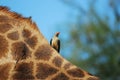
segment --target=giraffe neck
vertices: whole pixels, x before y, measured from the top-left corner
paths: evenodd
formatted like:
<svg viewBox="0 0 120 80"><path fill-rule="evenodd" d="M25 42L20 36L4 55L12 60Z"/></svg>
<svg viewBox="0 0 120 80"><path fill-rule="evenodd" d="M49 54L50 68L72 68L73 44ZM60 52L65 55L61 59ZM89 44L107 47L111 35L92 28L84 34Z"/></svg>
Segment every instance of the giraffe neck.
<svg viewBox="0 0 120 80"><path fill-rule="evenodd" d="M7 8L3 7L0 7L0 49L0 80L23 80L27 79L34 80L74 80L98 80L98 78L90 74L83 70L78 68L74 65L69 62L62 57L49 45L47 41L39 31L35 23L32 22L30 18L24 18L16 13L10 12Z"/></svg>

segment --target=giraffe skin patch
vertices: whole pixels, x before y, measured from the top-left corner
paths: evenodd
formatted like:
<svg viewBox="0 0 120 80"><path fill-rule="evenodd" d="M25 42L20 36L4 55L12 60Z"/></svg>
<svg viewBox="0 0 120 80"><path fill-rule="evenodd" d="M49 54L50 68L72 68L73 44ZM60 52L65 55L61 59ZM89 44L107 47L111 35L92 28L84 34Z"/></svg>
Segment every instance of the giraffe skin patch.
<svg viewBox="0 0 120 80"><path fill-rule="evenodd" d="M59 71L57 69L48 64L44 63L39 63L38 65L37 63L37 68L36 73L37 71L36 77L39 79L43 79L43 80L47 78L47 77L55 74Z"/></svg>
<svg viewBox="0 0 120 80"><path fill-rule="evenodd" d="M7 37L12 40L18 40L19 39L19 35L17 31L10 33L8 33Z"/></svg>
<svg viewBox="0 0 120 80"><path fill-rule="evenodd" d="M35 58L41 60L47 60L47 62L50 58L52 54L51 55L52 52L50 51L52 51L50 47L50 46L43 44L45 45L38 46L40 47L36 50L35 54Z"/></svg>
<svg viewBox="0 0 120 80"><path fill-rule="evenodd" d="M1 15L0 16L0 22L4 23L2 22L8 22L9 20L7 16Z"/></svg>
<svg viewBox="0 0 120 80"><path fill-rule="evenodd" d="M37 42L37 37L33 36L33 37L25 39L25 41L33 50L37 44L38 40Z"/></svg>
<svg viewBox="0 0 120 80"><path fill-rule="evenodd" d="M51 80L69 80L69 76L68 78L64 73L60 73Z"/></svg>
<svg viewBox="0 0 120 80"><path fill-rule="evenodd" d="M85 76L83 71L78 68L74 68L74 69L67 70L67 73L72 76L75 77L80 77L81 78Z"/></svg>
<svg viewBox="0 0 120 80"><path fill-rule="evenodd" d="M11 49L13 57L15 60L22 59L26 59L26 58L31 56L31 52L28 47L27 47L25 43L21 42L15 42L17 43L13 43L12 46L12 51Z"/></svg>
<svg viewBox="0 0 120 80"><path fill-rule="evenodd" d="M25 29L22 31L23 38L24 37L25 38L29 38L31 36L31 32L29 30Z"/></svg>
<svg viewBox="0 0 120 80"><path fill-rule="evenodd" d="M90 77L86 80L99 80L99 79L94 77Z"/></svg>
<svg viewBox="0 0 120 80"><path fill-rule="evenodd" d="M25 79L30 80L34 80L33 71L33 62L25 63L27 62L24 62L17 64L16 68L14 70L15 72L12 77L13 77L13 80L27 80Z"/></svg>
<svg viewBox="0 0 120 80"><path fill-rule="evenodd" d="M54 64L56 65L54 66L61 67L63 60L61 57L58 56L54 58L52 62Z"/></svg>
<svg viewBox="0 0 120 80"><path fill-rule="evenodd" d="M91 73L87 72L87 74L93 76Z"/></svg>
<svg viewBox="0 0 120 80"><path fill-rule="evenodd" d="M11 64L9 63L1 65L0 66L0 80L7 80L9 76L9 72L11 68Z"/></svg>
<svg viewBox="0 0 120 80"><path fill-rule="evenodd" d="M10 24L6 23L2 24L0 24L0 33L4 33L11 29L12 27Z"/></svg>
<svg viewBox="0 0 120 80"><path fill-rule="evenodd" d="M64 66L65 71L66 70L68 69L73 65L71 63L66 63Z"/></svg>
<svg viewBox="0 0 120 80"><path fill-rule="evenodd" d="M0 34L0 58L5 56L7 54L8 50L8 43L6 39L2 36Z"/></svg>
<svg viewBox="0 0 120 80"><path fill-rule="evenodd" d="M82 79L71 79L74 80L84 80Z"/></svg>

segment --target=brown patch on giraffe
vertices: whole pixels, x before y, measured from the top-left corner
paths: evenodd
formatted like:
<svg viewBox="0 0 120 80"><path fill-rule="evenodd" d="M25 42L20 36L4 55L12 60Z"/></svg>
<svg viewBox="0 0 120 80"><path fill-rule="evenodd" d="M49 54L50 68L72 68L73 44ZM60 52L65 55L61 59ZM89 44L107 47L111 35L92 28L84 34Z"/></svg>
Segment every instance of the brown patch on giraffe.
<svg viewBox="0 0 120 80"><path fill-rule="evenodd" d="M60 73L51 80L69 80L69 77L67 76L63 73Z"/></svg>
<svg viewBox="0 0 120 80"><path fill-rule="evenodd" d="M83 71L78 68L74 68L74 69L67 70L67 73L72 76L75 77L80 77L81 78L85 76Z"/></svg>
<svg viewBox="0 0 120 80"><path fill-rule="evenodd" d="M38 37L34 36L33 37L25 39L25 41L33 50L37 44L38 40L37 42L37 38Z"/></svg>
<svg viewBox="0 0 120 80"><path fill-rule="evenodd" d="M0 58L4 56L5 56L8 51L8 43L6 39L2 36L0 34Z"/></svg>
<svg viewBox="0 0 120 80"><path fill-rule="evenodd" d="M28 63L24 62L18 64L17 65L14 71L15 71L15 72L12 77L13 77L14 80L24 80L29 79L30 80L34 80L33 71L33 62Z"/></svg>
<svg viewBox="0 0 120 80"><path fill-rule="evenodd" d="M71 79L74 80L84 80L82 79Z"/></svg>
<svg viewBox="0 0 120 80"><path fill-rule="evenodd" d="M7 37L12 40L18 40L19 38L19 36L18 31L14 31L16 32L8 33Z"/></svg>
<svg viewBox="0 0 120 80"><path fill-rule="evenodd" d="M50 65L45 63L39 63L38 65L37 63L37 68L36 73L37 71L36 77L39 79L45 79L49 76L53 75L53 74L57 73L58 70Z"/></svg>
<svg viewBox="0 0 120 80"><path fill-rule="evenodd" d="M0 33L4 33L11 29L13 27L11 25L7 23L2 23L4 24L0 24Z"/></svg>
<svg viewBox="0 0 120 80"><path fill-rule="evenodd" d="M1 65L0 66L0 80L7 80L9 76L9 72L11 68L11 64L9 63Z"/></svg>
<svg viewBox="0 0 120 80"><path fill-rule="evenodd" d="M26 59L26 58L31 56L31 52L28 47L27 47L25 43L21 42L15 42L17 43L13 43L12 46L12 53L13 57L15 60L22 59Z"/></svg>
<svg viewBox="0 0 120 80"><path fill-rule="evenodd" d="M71 63L66 63L64 66L65 71L66 70L68 69L73 65Z"/></svg>
<svg viewBox="0 0 120 80"><path fill-rule="evenodd" d="M24 29L22 33L23 37L25 38L29 38L31 36L31 32L27 29Z"/></svg>
<svg viewBox="0 0 120 80"><path fill-rule="evenodd" d="M43 60L47 60L47 62L50 58L52 54L51 55L52 51L52 48L51 50L50 46L43 44L45 45L42 45L36 50L35 55L36 59Z"/></svg>
<svg viewBox="0 0 120 80"><path fill-rule="evenodd" d="M86 80L100 80L98 78L94 77L90 77Z"/></svg>
<svg viewBox="0 0 120 80"><path fill-rule="evenodd" d="M3 15L0 15L0 22L4 22L5 23L9 21L8 17Z"/></svg>
<svg viewBox="0 0 120 80"><path fill-rule="evenodd" d="M87 72L87 74L93 76L91 73Z"/></svg>
<svg viewBox="0 0 120 80"><path fill-rule="evenodd" d="M4 15L0 15L0 20L4 19L8 19L8 17Z"/></svg>
<svg viewBox="0 0 120 80"><path fill-rule="evenodd" d="M52 62L54 62L52 63L56 65L54 66L61 67L63 60L61 57L58 56L54 58Z"/></svg>

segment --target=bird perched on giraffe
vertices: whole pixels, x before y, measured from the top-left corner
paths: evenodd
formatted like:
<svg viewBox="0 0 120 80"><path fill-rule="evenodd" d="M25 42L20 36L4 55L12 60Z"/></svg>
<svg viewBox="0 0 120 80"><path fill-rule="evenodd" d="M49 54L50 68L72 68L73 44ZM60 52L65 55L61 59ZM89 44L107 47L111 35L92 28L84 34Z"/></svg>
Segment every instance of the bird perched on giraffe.
<svg viewBox="0 0 120 80"><path fill-rule="evenodd" d="M58 37L60 33L61 32L56 32L52 39L50 40L50 44L59 54L60 50L60 41Z"/></svg>

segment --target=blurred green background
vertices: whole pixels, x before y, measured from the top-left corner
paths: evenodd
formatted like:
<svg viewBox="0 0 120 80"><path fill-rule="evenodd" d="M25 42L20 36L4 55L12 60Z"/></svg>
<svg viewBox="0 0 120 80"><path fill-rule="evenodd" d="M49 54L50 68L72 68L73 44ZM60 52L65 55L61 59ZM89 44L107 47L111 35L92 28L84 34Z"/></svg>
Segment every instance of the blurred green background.
<svg viewBox="0 0 120 80"><path fill-rule="evenodd" d="M38 0L32 1L26 0L2 0L4 1L0 1L0 5L6 6L10 7L12 11L15 11L27 17L32 16L32 19L36 22L39 27L41 31L48 41L50 41L51 37L53 36L55 32L59 31L61 32L60 36L61 44L61 55L74 64L87 71L101 78L101 80L120 80L120 0L50 0Z"/></svg>
<svg viewBox="0 0 120 80"><path fill-rule="evenodd" d="M101 78L101 80L120 80L120 0L97 0L86 0L87 8L83 6L80 5L79 2L76 2L72 0L62 0L65 4L72 8L77 9L77 15L73 16L75 17L75 22L66 21L66 25L70 27L69 32L69 37L65 40L61 40L64 41L64 47L67 47L70 53L72 53L68 59L70 61L74 64L81 67L86 70L93 73ZM99 3L101 2L102 4L100 5ZM99 7L101 8L98 8Z"/></svg>

